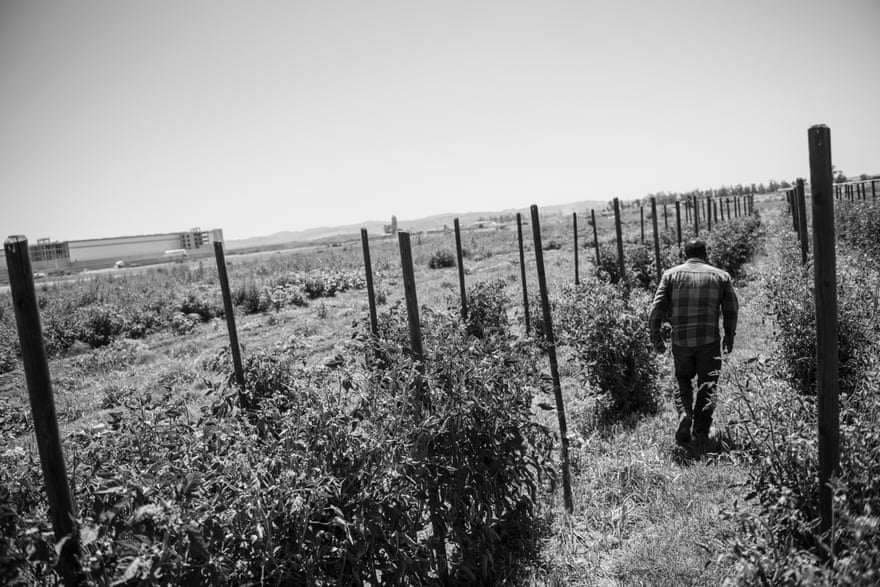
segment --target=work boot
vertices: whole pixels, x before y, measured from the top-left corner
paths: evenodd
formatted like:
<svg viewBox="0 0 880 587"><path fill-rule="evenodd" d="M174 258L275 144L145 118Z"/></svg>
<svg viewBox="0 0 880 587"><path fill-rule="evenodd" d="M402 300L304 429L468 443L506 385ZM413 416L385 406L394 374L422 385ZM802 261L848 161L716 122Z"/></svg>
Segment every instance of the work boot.
<svg viewBox="0 0 880 587"><path fill-rule="evenodd" d="M690 441L691 437L692 418L686 414L681 417L675 436L676 443L684 444Z"/></svg>

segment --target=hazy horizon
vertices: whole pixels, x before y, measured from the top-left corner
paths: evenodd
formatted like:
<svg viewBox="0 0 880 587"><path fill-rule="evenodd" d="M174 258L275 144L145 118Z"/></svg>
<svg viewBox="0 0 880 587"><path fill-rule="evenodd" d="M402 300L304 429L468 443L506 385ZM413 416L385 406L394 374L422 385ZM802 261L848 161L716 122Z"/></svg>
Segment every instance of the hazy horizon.
<svg viewBox="0 0 880 587"><path fill-rule="evenodd" d="M0 154L2 158L0 234L64 240L220 228L230 241L310 228L466 211L493 211L581 201L638 198L652 192L676 192L808 177L807 128L818 123L831 127L833 163L849 175L880 173L880 111L877 107L880 4L873 0L683 1L595 3L567 1L329 2L160 1L143 3L85 0L74 3L0 1Z"/></svg>

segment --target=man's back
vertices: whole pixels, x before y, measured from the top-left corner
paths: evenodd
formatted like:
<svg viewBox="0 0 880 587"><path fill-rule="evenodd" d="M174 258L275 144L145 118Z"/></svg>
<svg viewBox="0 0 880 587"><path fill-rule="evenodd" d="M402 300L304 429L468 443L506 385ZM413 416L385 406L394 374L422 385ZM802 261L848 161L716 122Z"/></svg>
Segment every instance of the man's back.
<svg viewBox="0 0 880 587"><path fill-rule="evenodd" d="M698 258L690 258L687 262L667 270L663 275L654 298L651 315L651 334L658 333L661 322L668 320L672 326L672 341L674 345L690 347L698 346L719 340L721 336L718 323L719 315L723 313L725 332L735 332L738 309L738 302L728 273Z"/></svg>

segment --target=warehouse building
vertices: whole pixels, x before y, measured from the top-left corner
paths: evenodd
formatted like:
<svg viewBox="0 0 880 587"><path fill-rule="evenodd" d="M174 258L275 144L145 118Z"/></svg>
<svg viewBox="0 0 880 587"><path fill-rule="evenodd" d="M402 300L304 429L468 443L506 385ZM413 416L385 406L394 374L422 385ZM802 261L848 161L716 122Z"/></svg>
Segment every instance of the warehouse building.
<svg viewBox="0 0 880 587"><path fill-rule="evenodd" d="M184 232L64 241L52 241L48 239L39 239L34 243L29 243L29 251L34 271L69 270L76 271L92 267L110 266L119 261L126 263L161 261L169 259L165 252L182 250L195 256L212 253L213 243L223 241L222 229L202 230L197 227ZM179 259L180 255L175 255L174 259Z"/></svg>

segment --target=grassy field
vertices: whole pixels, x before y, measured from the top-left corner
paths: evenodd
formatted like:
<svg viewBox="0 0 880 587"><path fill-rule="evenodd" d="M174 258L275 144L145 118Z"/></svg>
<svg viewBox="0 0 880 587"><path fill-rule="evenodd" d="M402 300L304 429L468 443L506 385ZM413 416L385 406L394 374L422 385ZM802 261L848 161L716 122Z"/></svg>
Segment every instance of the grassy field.
<svg viewBox="0 0 880 587"><path fill-rule="evenodd" d="M662 356L663 398L658 414L602 427L593 419L590 395L563 350L561 356L562 385L569 421L573 475L574 515L565 515L560 491L547 495L542 507L549 529L538 560L528 561L519 576L521 585L716 585L735 574L729 539L737 532L734 510L745 500L747 467L737 450L737 438L730 421L742 406L736 406L737 379L768 355L774 341L755 279L744 279L737 285L742 307L737 348L725 361L716 424L720 437L710 449L696 452L672 442L676 419L672 403L671 356ZM51 369L62 436L68 438L86 434L112 434L112 425L143 397L182 402L195 421L201 408L224 383L224 375L209 367L228 344L225 321L216 317L181 335L162 330L137 340L118 340L96 350L77 343L66 356L51 360ZM313 299L305 306L288 306L264 312L237 316L239 335L245 357L264 349L283 349L306 365L319 367L345 351L354 324L367 314L367 299L363 289L349 289L333 296ZM516 325L522 324L520 273L515 224L501 229L464 232L466 282L502 280L513 303L509 316ZM363 272L360 242L301 251L284 251L228 256L232 280L253 280L291 270L309 271L327 268ZM455 251L451 233L412 236L419 302L425 307L444 308L458 304L457 268L430 269L427 262L436 251ZM35 452L23 373L18 369L0 376L3 450ZM556 242L561 248L543 251L551 293L575 280L570 218L550 217L543 221L543 243ZM371 253L382 310L404 297L396 245L391 239L373 239ZM532 297L537 291L530 227L524 227L529 287ZM592 280L594 249L579 248L581 280ZM639 235L638 209L628 209L625 216L625 235ZM780 212L777 200L759 202L760 211L771 223ZM579 216L580 246L593 241L586 214ZM612 218L599 217L600 241L613 233ZM756 260L747 276L761 275L773 252ZM555 414L536 410L535 417L556 430ZM67 456L73 479L77 476L76 454ZM194 271L212 272L208 262Z"/></svg>

